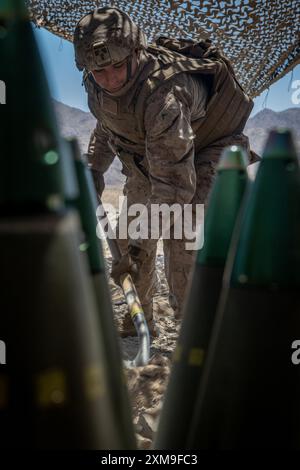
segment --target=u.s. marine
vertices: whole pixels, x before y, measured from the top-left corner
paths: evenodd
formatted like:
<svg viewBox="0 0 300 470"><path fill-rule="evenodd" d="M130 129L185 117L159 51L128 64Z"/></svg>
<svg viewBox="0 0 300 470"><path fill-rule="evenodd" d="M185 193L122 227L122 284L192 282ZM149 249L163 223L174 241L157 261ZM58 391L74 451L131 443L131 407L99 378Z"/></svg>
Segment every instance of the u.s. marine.
<svg viewBox="0 0 300 470"><path fill-rule="evenodd" d="M247 137L242 132L253 106L252 100L244 93L235 76L229 61L207 40L197 42L169 40L161 37L154 45L148 44L144 33L126 14L117 8L106 7L97 9L83 17L77 24L74 35L75 58L77 67L84 72L84 82L88 97L89 108L98 121L92 134L88 151L88 157L98 195L101 196L104 186L104 174L117 154L120 159L126 179L124 190L128 205L139 202L150 208L152 204L204 204L215 174L215 168L222 150L228 145L240 144L248 150L251 163L253 160ZM153 316L153 297L156 287L155 262L157 239L129 240L119 240L123 255L122 261L113 267L112 274L117 282L121 272L130 271L133 263L138 267L135 283L151 333L156 335L156 328ZM195 252L185 249L185 238L177 239L164 239L165 270L170 292L169 299L176 318L180 318L187 283L193 264ZM129 316L124 318L121 334L127 336L136 333Z"/></svg>

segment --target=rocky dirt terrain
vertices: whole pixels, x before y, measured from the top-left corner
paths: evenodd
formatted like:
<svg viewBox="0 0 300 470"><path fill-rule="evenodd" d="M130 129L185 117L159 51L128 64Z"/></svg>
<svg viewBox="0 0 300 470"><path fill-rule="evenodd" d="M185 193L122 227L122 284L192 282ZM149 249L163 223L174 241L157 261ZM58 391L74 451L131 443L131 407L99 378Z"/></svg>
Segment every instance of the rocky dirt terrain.
<svg viewBox="0 0 300 470"><path fill-rule="evenodd" d="M138 444L140 448L145 449L150 448L157 426L163 397L167 384L170 372L171 358L178 335L180 322L173 317L173 312L168 303L168 290L166 281L163 270L163 255L157 255L157 270L160 281L160 287L154 299L154 310L157 324L161 333L158 338L153 338L151 344L151 356L149 365L137 368L127 369L127 382L131 401ZM127 306L124 302L121 289L117 287L110 281L116 325L119 325L127 310ZM135 337L120 338L122 352L124 359L133 359L138 351L138 339ZM111 258L107 258L107 264L111 265Z"/></svg>

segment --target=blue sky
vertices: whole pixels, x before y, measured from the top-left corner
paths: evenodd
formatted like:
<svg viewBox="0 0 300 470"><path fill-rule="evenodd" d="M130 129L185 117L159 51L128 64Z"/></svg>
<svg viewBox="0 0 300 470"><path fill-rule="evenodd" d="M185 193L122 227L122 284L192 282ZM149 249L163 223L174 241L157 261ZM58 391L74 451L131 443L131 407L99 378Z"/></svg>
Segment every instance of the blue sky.
<svg viewBox="0 0 300 470"><path fill-rule="evenodd" d="M44 29L40 29L34 28L45 66L49 82L52 95L56 100L71 106L87 111L86 94L84 89L81 85L82 75L75 67L73 46L70 42L63 40ZM293 77L290 72L280 80L270 87L267 99L266 101L267 90L255 99L252 115L267 107L275 111L280 111L292 107L300 107L300 104L294 104L292 101L292 95L294 91L291 87L291 81L300 80L300 64L293 70Z"/></svg>

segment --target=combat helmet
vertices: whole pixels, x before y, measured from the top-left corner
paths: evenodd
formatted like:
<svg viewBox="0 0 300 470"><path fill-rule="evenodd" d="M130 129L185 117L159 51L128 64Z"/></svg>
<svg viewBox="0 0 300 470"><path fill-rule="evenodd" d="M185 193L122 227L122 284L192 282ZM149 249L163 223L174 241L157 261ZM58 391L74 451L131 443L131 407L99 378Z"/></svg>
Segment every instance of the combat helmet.
<svg viewBox="0 0 300 470"><path fill-rule="evenodd" d="M74 38L75 57L76 65L79 70L97 70L109 65L118 63L131 56L134 50L147 47L147 40L145 35L126 13L114 7L103 7L95 10L82 17L75 27Z"/></svg>

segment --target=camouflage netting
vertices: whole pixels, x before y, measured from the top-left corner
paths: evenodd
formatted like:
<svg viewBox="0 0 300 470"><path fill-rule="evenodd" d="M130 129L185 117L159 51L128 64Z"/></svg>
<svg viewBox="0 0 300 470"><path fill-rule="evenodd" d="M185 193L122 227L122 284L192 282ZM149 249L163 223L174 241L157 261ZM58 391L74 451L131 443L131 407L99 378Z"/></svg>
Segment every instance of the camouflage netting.
<svg viewBox="0 0 300 470"><path fill-rule="evenodd" d="M113 1L65 0L28 0L32 20L38 27L44 27L53 33L68 40L72 41L73 30L78 20L86 13L98 6L114 5L127 12L142 28L146 33L150 41L159 34L175 37L189 37L195 39L206 34L218 45L232 62L238 77L246 90L253 98L259 94L284 75L300 62L300 35L299 31L300 19L299 0L229 0L225 1L215 0L188 0L184 1L168 0L117 0Z"/></svg>

